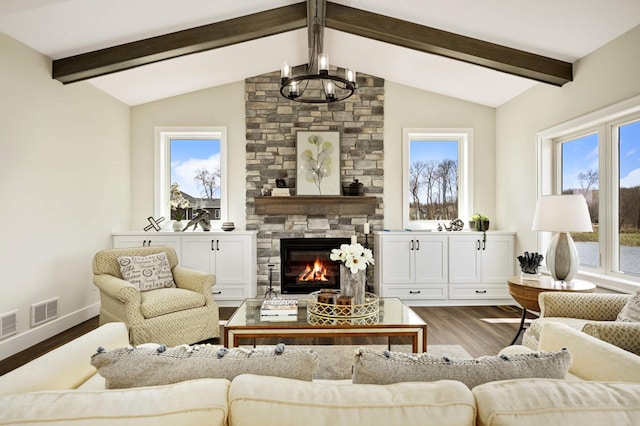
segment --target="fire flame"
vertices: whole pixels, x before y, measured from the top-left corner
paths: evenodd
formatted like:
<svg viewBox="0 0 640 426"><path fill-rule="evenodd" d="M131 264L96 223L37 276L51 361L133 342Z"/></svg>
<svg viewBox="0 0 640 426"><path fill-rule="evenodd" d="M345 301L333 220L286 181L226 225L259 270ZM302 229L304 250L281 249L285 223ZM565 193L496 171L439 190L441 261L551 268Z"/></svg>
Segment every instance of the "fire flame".
<svg viewBox="0 0 640 426"><path fill-rule="evenodd" d="M326 276L327 270L322 263L318 257L315 261L312 268L309 264L305 269L298 277L298 281L329 281Z"/></svg>

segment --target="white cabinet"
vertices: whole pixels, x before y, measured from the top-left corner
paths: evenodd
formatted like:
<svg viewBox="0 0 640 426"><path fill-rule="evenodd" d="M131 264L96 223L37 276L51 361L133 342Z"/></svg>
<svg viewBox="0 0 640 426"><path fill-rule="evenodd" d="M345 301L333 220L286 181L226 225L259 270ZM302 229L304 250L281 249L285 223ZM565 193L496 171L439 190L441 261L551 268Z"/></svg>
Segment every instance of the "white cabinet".
<svg viewBox="0 0 640 426"><path fill-rule="evenodd" d="M216 275L216 284L213 290L217 300L234 300L255 297L256 293L255 286L248 285L255 281L251 271L256 268L256 260L252 253L255 248L250 239L243 235L223 234L219 235L213 234L209 236L182 236L182 246L181 263L183 267L211 272Z"/></svg>
<svg viewBox="0 0 640 426"><path fill-rule="evenodd" d="M126 247L168 245L174 248L179 259L179 264L184 267L212 273L216 275L216 283L212 290L215 300L222 306L230 306L239 305L244 299L256 297L257 287L256 233L249 231L215 232L195 232L178 233L167 232L147 233L121 233L113 234L113 247Z"/></svg>
<svg viewBox="0 0 640 426"><path fill-rule="evenodd" d="M433 305L446 305L489 304L510 302L511 298L508 293L507 279L514 275L514 244L515 234L507 232L487 232L485 241L483 233L471 232L398 232L375 232L374 254L376 258L375 289L379 295L389 297L398 297L412 304Z"/></svg>
<svg viewBox="0 0 640 426"><path fill-rule="evenodd" d="M113 247L116 248L130 247L149 246L168 246L173 247L179 258L180 254L181 242L180 237L172 234L167 235L163 233L149 234L151 233L140 233L132 234L126 233L128 234L113 234Z"/></svg>
<svg viewBox="0 0 640 426"><path fill-rule="evenodd" d="M376 276L381 276L384 285L376 288L377 293L384 297L397 297L409 299L445 299L447 295L447 278L448 272L447 261L447 237L443 235L433 236L416 233L409 234L386 235L378 240L384 243L377 243L374 252L376 259Z"/></svg>

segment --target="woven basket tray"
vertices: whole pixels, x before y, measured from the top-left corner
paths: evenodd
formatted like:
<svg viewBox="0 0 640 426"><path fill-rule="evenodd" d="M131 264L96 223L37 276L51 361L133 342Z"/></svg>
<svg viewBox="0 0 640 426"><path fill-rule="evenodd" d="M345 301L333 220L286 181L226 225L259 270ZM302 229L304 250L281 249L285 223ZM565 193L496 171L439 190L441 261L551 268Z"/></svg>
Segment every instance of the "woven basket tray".
<svg viewBox="0 0 640 426"><path fill-rule="evenodd" d="M372 293L365 293L365 301L363 304L349 305L341 305L326 303L322 303L317 301L318 292L314 292L308 295L307 304L307 308L308 316L322 317L331 319L360 318L375 317L377 319L379 312L379 297Z"/></svg>

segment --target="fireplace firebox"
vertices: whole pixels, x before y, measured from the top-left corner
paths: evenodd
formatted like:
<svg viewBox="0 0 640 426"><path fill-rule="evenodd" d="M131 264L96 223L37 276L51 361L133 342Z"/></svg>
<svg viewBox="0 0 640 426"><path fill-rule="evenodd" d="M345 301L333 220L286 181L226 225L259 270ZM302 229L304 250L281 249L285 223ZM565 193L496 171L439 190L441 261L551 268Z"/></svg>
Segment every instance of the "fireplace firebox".
<svg viewBox="0 0 640 426"><path fill-rule="evenodd" d="M286 238L280 240L281 270L281 294L307 294L324 288L335 289L340 289L340 266L339 262L332 261L329 256L332 249L339 248L341 244L349 244L351 239L345 238Z"/></svg>

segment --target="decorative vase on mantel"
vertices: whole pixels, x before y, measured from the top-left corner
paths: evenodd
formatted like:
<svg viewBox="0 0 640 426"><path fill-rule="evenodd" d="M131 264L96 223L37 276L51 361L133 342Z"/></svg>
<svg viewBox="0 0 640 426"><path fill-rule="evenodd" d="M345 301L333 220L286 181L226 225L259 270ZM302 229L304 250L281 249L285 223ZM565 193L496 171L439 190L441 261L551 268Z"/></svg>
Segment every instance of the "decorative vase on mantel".
<svg viewBox="0 0 640 426"><path fill-rule="evenodd" d="M366 270L360 270L353 274L350 269L343 264L340 264L340 295L353 297L353 304L361 305L364 304L365 296Z"/></svg>
<svg viewBox="0 0 640 426"><path fill-rule="evenodd" d="M181 232L183 228L183 225L181 220L175 220L173 223L173 231L176 232Z"/></svg>

